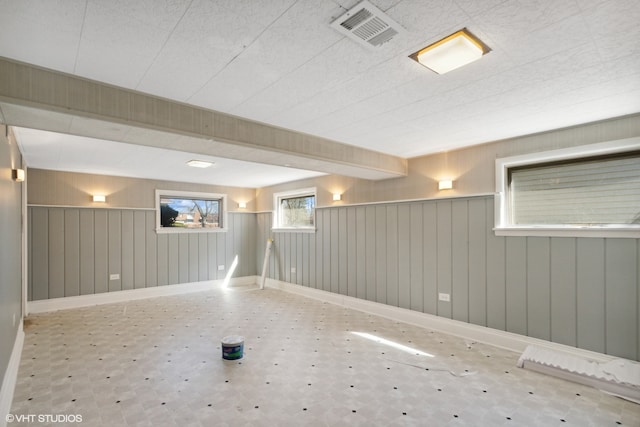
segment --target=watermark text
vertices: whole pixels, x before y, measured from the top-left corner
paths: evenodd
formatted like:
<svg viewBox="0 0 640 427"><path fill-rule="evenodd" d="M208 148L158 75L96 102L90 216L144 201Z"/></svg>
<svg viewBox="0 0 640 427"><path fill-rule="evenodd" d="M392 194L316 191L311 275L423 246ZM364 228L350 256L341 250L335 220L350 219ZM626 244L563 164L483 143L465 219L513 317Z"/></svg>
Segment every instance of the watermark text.
<svg viewBox="0 0 640 427"><path fill-rule="evenodd" d="M82 423L82 414L7 414L6 419L7 423L64 423Z"/></svg>

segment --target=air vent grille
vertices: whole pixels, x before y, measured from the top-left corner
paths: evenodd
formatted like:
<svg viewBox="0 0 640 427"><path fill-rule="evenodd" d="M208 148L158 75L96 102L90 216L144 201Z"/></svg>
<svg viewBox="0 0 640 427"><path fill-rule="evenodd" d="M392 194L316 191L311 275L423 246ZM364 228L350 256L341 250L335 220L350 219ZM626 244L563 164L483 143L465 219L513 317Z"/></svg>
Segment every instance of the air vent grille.
<svg viewBox="0 0 640 427"><path fill-rule="evenodd" d="M394 36L398 34L398 32L393 28L389 28L368 40L369 43L375 46L381 45L392 39Z"/></svg>
<svg viewBox="0 0 640 427"><path fill-rule="evenodd" d="M372 14L367 9L362 9L350 18L340 24L340 25L348 30L352 30L359 25L364 21L370 18Z"/></svg>
<svg viewBox="0 0 640 427"><path fill-rule="evenodd" d="M376 17L374 17L361 25L357 28L353 30L354 34L364 40L366 40L376 35L388 27L388 25L383 21Z"/></svg>
<svg viewBox="0 0 640 427"><path fill-rule="evenodd" d="M331 24L334 28L361 44L370 48L375 48L380 46L389 41L399 34L404 31L402 27L369 2L365 0L360 3L337 19Z"/></svg>

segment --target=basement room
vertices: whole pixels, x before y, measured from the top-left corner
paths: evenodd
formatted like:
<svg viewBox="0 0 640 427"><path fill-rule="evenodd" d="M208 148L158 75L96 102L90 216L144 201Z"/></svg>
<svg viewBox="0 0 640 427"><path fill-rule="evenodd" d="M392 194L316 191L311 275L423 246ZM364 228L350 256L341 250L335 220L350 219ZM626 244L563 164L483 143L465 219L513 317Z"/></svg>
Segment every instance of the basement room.
<svg viewBox="0 0 640 427"><path fill-rule="evenodd" d="M636 0L282 0L260 1L198 0L6 0L0 11L0 427L35 426L581 426L640 426L640 28L640 9Z"/></svg>

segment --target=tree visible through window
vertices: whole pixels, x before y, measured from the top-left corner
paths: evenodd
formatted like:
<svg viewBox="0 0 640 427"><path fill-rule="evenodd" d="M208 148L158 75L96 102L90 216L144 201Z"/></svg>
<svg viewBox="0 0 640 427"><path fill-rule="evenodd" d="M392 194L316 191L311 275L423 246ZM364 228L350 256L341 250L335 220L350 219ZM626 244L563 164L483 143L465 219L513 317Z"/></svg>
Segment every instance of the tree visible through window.
<svg viewBox="0 0 640 427"><path fill-rule="evenodd" d="M305 189L274 194L274 202L276 211L274 227L277 228L315 229L315 203L316 197L315 192L315 188Z"/></svg>
<svg viewBox="0 0 640 427"><path fill-rule="evenodd" d="M308 196L291 198L281 199L282 227L312 227L314 224L315 196L310 195Z"/></svg>
<svg viewBox="0 0 640 427"><path fill-rule="evenodd" d="M224 195L182 192L163 192L158 190L157 195L159 214L158 218L160 228L185 229L222 229L224 226Z"/></svg>

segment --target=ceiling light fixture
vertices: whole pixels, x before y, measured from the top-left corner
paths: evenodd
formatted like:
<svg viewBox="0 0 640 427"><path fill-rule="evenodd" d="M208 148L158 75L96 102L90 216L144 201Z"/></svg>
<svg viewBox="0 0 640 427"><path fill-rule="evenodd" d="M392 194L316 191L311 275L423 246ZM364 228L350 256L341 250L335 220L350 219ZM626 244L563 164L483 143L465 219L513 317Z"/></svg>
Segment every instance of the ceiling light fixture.
<svg viewBox="0 0 640 427"><path fill-rule="evenodd" d="M426 67L439 74L443 74L468 64L479 59L491 50L489 47L471 33L465 28L452 34L408 56Z"/></svg>
<svg viewBox="0 0 640 427"><path fill-rule="evenodd" d="M206 161L202 160L191 160L187 162L187 165L198 168L207 168L213 165L213 162Z"/></svg>

